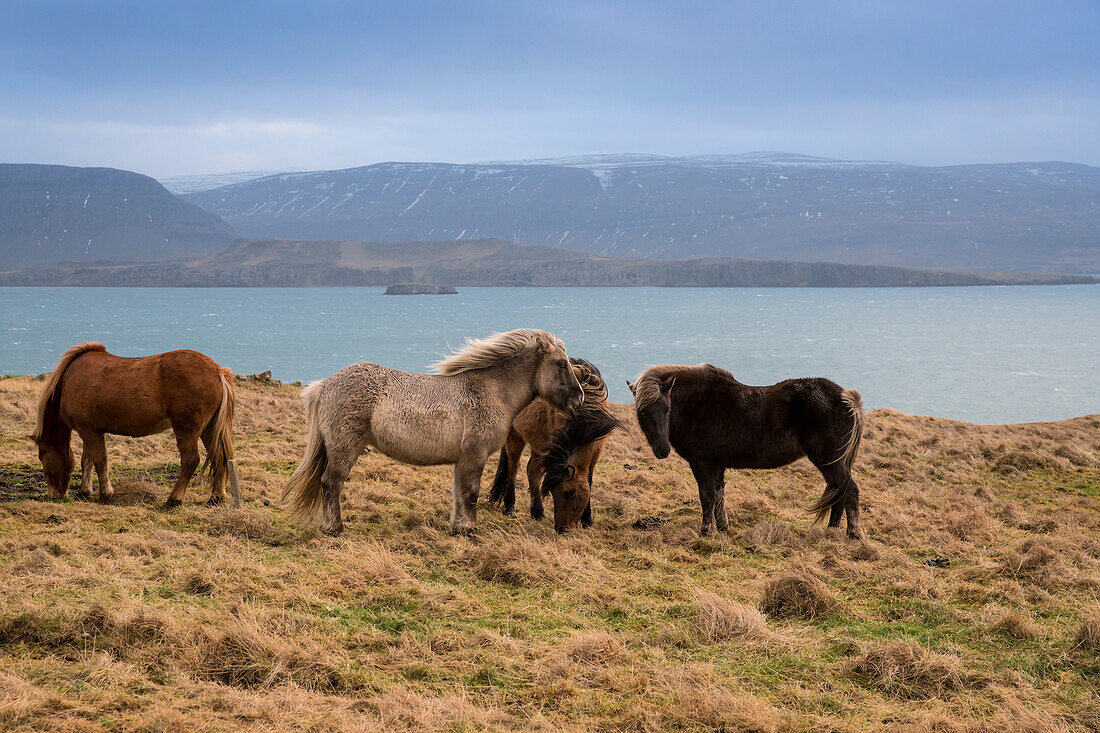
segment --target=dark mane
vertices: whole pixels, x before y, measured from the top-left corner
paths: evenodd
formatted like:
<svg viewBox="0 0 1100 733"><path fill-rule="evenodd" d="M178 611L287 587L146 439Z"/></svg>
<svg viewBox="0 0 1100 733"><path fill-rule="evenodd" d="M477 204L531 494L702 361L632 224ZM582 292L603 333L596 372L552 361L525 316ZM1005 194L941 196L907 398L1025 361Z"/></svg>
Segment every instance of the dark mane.
<svg viewBox="0 0 1100 733"><path fill-rule="evenodd" d="M585 394L585 399L582 406L569 415L564 425L553 434L545 451L540 458L545 472L541 491L544 496L567 478L567 468L570 458L574 452L595 441L605 437L622 424L609 411L606 403L607 389L598 369L583 359L571 359L575 367L585 374L580 378Z"/></svg>
<svg viewBox="0 0 1100 733"><path fill-rule="evenodd" d="M716 376L725 378L737 382L732 374L726 370L707 363L692 366L680 365L660 365L652 367L639 376L635 383L635 405L637 410L641 410L656 400L660 393L660 384L667 379L679 379L682 387L688 384L687 380L692 379L696 381Z"/></svg>

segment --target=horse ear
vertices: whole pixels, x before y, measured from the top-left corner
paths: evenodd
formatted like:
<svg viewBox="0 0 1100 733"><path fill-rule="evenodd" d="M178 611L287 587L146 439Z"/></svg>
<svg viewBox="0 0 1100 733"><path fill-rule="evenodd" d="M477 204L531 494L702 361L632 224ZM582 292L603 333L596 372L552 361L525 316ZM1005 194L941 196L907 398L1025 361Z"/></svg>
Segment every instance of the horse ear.
<svg viewBox="0 0 1100 733"><path fill-rule="evenodd" d="M571 479L576 475L576 470L574 466L570 464L571 465L567 465L567 478Z"/></svg>
<svg viewBox="0 0 1100 733"><path fill-rule="evenodd" d="M661 382L660 389L661 392L667 395L670 394L675 383L676 379L674 376L669 379L665 380Z"/></svg>
<svg viewBox="0 0 1100 733"><path fill-rule="evenodd" d="M633 383L628 380L626 380L626 382L632 394L636 395L636 383Z"/></svg>

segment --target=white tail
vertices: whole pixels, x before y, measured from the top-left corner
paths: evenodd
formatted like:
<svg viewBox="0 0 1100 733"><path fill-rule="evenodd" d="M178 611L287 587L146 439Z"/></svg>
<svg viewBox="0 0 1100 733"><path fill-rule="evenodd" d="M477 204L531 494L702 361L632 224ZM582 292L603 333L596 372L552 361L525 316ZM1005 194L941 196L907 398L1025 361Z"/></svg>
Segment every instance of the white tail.
<svg viewBox="0 0 1100 733"><path fill-rule="evenodd" d="M303 518L312 517L319 510L322 498L322 486L321 479L327 466L327 455L319 424L318 404L323 381L316 381L307 386L302 393L302 399L307 413L308 429L307 442L303 459L286 484L280 501L291 500L291 509L297 515Z"/></svg>

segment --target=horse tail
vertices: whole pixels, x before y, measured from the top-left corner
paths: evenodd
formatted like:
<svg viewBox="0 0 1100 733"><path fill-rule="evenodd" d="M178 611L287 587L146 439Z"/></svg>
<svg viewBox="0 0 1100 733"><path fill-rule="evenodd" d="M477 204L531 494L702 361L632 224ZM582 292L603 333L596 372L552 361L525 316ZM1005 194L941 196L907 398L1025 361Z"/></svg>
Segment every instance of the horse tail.
<svg viewBox="0 0 1100 733"><path fill-rule="evenodd" d="M45 434L45 423L48 411L52 404L56 408L61 380L66 370L77 358L85 353L93 351L106 351L105 346L98 342L84 342L68 349L62 356L47 381L37 403L35 428L31 436L36 442L41 441Z"/></svg>
<svg viewBox="0 0 1100 733"><path fill-rule="evenodd" d="M306 387L301 394L308 418L308 432L305 452L302 460L284 487L280 501L285 501L290 498L292 512L302 518L307 518L316 514L322 502L322 477L328 465L327 453L323 437L320 430L319 399L324 381L315 381Z"/></svg>
<svg viewBox="0 0 1100 733"><path fill-rule="evenodd" d="M841 458L849 472L853 466L857 451L860 445L865 425L865 413L861 394L855 389L845 389L841 394L841 401L848 408L853 424L845 445Z"/></svg>
<svg viewBox="0 0 1100 733"><path fill-rule="evenodd" d="M820 498L810 509L810 513L816 513L814 524L828 519L834 505L845 502L848 494L854 487L850 474L862 437L865 425L865 414L861 394L855 389L846 389L841 392L840 399L847 410L852 421L852 425L840 454L832 463L841 463L845 469L846 477L841 483L828 485Z"/></svg>
<svg viewBox="0 0 1100 733"><path fill-rule="evenodd" d="M208 427L211 437L202 471L209 466L211 470L207 477L207 481L212 492L225 486L229 470L229 461L234 459L233 426L235 407L235 389L232 372L227 367L218 367L222 390L222 396L219 406Z"/></svg>
<svg viewBox="0 0 1100 733"><path fill-rule="evenodd" d="M500 453L498 465L488 499L489 506L502 505L509 481L509 461L506 447L502 447Z"/></svg>

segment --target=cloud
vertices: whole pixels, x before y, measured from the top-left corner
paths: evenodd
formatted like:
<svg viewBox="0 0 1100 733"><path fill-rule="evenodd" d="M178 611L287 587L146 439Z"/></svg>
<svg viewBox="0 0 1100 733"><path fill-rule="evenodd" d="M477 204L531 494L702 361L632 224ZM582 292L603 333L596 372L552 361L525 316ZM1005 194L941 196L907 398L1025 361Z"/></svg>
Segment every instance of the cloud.
<svg viewBox="0 0 1100 733"><path fill-rule="evenodd" d="M347 167L385 160L477 161L600 152L717 153L765 149L932 164L1064 158L1100 166L1100 53L1100 6L1092 2L870 2L866 0L745 4L594 0L541 3L353 2L269 3L260 14L249 3L152 4L45 1L15 6L7 24L0 25L0 160L107 165L163 175L252 169Z"/></svg>

